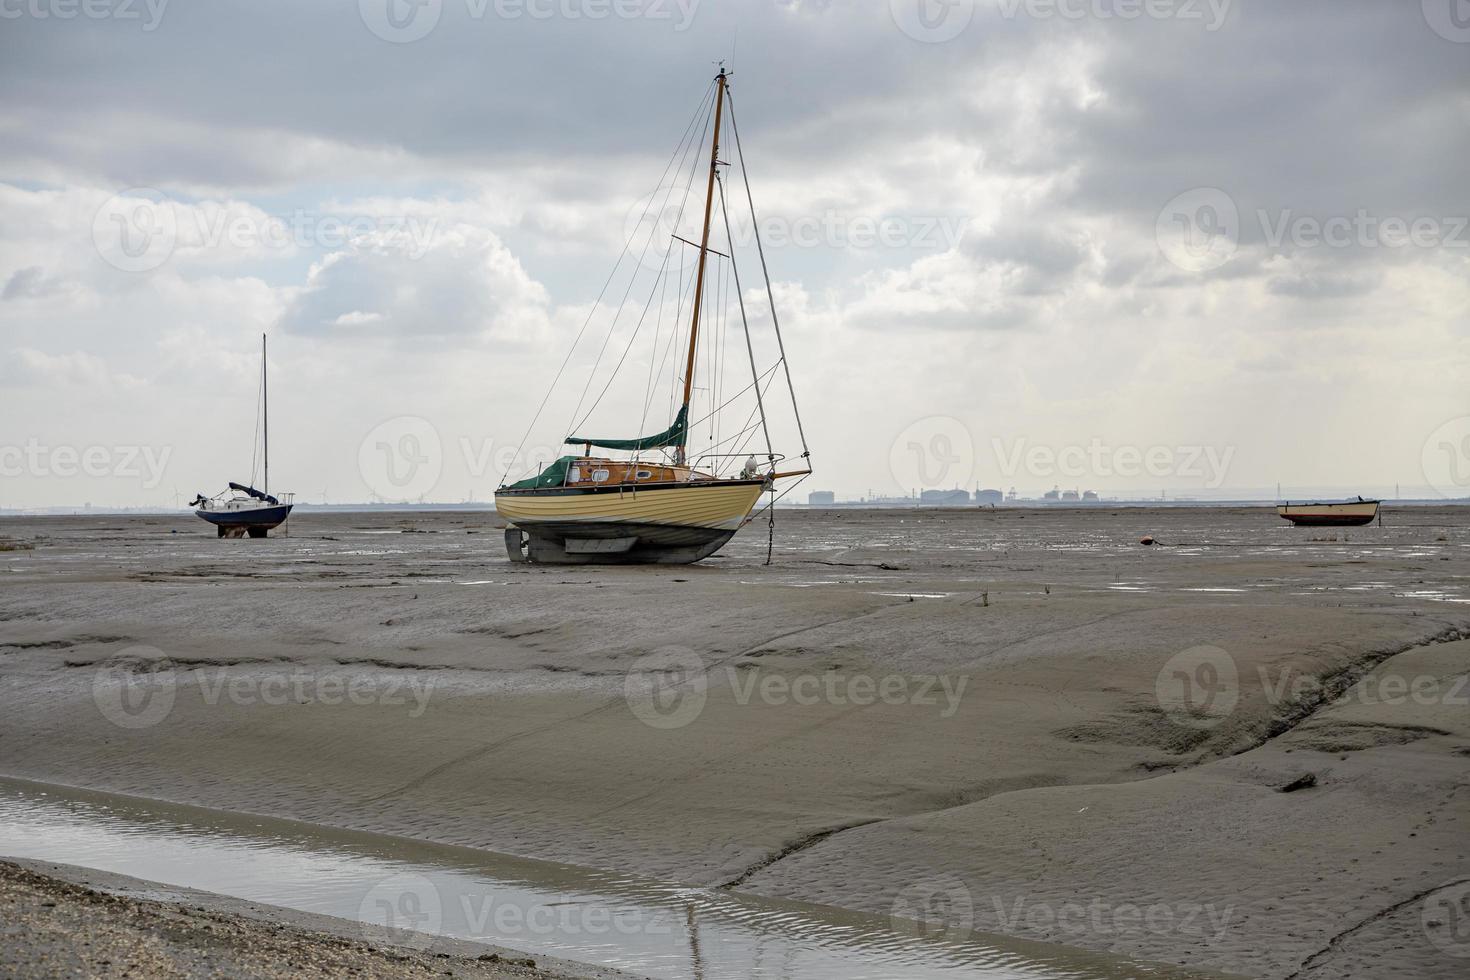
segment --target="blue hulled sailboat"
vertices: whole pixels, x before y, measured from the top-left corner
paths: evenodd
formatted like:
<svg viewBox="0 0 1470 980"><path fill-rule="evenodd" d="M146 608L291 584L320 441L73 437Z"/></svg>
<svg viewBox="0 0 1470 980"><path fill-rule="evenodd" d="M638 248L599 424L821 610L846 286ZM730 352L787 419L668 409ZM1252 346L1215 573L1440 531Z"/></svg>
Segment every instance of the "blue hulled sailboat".
<svg viewBox="0 0 1470 980"><path fill-rule="evenodd" d="M215 526L219 537L266 537L269 531L284 523L292 510L294 494L287 493L272 495L269 491L268 420L268 401L266 337L262 334L261 383L259 393L263 465L261 490L246 484L229 482L226 490L211 498L199 493L191 503L198 517Z"/></svg>

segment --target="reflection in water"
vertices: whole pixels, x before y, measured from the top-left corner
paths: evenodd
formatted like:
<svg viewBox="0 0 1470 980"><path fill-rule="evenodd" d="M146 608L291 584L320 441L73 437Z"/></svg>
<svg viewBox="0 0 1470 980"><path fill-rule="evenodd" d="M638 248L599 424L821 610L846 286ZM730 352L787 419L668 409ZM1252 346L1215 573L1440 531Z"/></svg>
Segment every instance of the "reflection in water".
<svg viewBox="0 0 1470 980"><path fill-rule="evenodd" d="M703 962L700 952L698 931L696 921L695 905L691 902L686 905L686 919L690 944L691 966L691 974L694 980L704 980L705 975Z"/></svg>
<svg viewBox="0 0 1470 980"><path fill-rule="evenodd" d="M897 932L885 918L713 890L674 886L654 880L378 835L331 830L304 824L0 779L0 850L6 855L68 863L362 922L365 937L412 943L417 930L622 969L659 978L810 980L979 977L1030 980L1199 976L1172 969L1052 946L981 936L956 940Z"/></svg>

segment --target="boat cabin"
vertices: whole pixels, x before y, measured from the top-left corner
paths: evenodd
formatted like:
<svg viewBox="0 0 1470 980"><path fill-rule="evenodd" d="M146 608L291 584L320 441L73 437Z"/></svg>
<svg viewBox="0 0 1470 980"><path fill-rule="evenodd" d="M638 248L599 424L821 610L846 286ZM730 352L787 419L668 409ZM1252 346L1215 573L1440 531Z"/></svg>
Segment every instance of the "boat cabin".
<svg viewBox="0 0 1470 980"><path fill-rule="evenodd" d="M675 466L645 461L616 460L585 456L572 459L568 466L564 485L568 487L592 487L610 485L678 483L715 479L712 475L696 471L687 466Z"/></svg>

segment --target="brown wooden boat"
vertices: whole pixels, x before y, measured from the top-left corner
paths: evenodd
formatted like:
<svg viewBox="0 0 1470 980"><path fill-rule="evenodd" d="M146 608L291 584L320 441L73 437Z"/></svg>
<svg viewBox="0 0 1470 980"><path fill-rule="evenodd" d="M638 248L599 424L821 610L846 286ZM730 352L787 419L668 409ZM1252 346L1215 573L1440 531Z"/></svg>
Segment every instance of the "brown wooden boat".
<svg viewBox="0 0 1470 980"><path fill-rule="evenodd" d="M1295 504L1287 502L1278 506L1278 516L1299 526L1360 526L1369 524L1378 517L1380 502L1359 497L1352 501L1303 503Z"/></svg>

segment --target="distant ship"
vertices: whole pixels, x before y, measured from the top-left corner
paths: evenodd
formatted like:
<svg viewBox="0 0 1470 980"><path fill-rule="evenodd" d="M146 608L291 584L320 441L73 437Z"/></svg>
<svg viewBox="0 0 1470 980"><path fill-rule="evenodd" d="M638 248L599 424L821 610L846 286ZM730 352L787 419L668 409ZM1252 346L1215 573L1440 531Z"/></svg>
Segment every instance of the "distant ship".
<svg viewBox="0 0 1470 980"><path fill-rule="evenodd" d="M1284 503L1278 507L1278 516L1300 526L1358 526L1370 524L1378 515L1380 500L1366 500L1360 496L1353 501L1308 503L1298 504Z"/></svg>
<svg viewBox="0 0 1470 980"><path fill-rule="evenodd" d="M216 526L219 537L266 537L269 531L281 525L288 518L293 506L293 493L274 496L269 493L268 432L268 403L266 349L266 337L262 334L261 384L258 403L262 428L262 453L263 469L261 490L246 484L228 482L228 489L210 499L199 493L191 503L198 517Z"/></svg>

